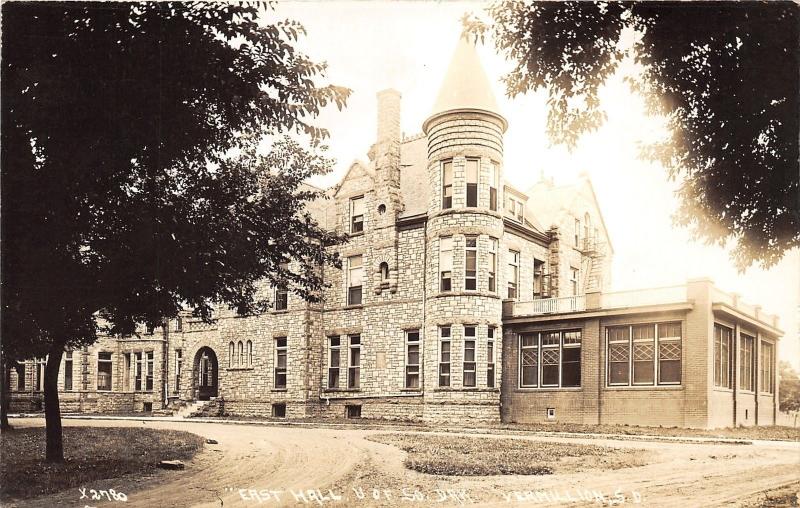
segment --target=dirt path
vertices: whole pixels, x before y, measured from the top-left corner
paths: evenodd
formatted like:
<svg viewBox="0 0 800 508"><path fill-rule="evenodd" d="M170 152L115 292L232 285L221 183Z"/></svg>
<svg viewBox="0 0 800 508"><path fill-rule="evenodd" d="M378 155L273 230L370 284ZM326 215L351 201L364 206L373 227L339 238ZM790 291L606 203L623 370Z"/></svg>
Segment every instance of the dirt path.
<svg viewBox="0 0 800 508"><path fill-rule="evenodd" d="M503 435L498 437L594 444L652 450L656 461L643 467L545 476L438 477L408 471L402 464L405 454L396 448L366 440L367 435L393 431L387 430L324 429L162 421L106 420L65 420L64 425L131 426L185 430L219 441L207 446L183 471L161 472L150 477L103 482L84 487L97 490L111 488L128 494L127 503L98 502L82 498L78 489L17 504L21 507L85 506L165 507L274 506L456 506L467 504L486 506L613 505L624 497L625 503L646 506L728 506L751 500L758 493L800 480L800 443L758 442L752 445L694 444ZM43 425L43 420L17 420L20 425Z"/></svg>

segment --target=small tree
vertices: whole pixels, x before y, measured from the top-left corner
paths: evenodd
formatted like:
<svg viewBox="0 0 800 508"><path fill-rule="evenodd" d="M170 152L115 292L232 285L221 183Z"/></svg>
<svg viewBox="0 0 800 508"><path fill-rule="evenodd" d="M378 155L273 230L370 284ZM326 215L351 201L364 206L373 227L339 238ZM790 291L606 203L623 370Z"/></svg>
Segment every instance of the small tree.
<svg viewBox="0 0 800 508"><path fill-rule="evenodd" d="M553 142L574 146L581 134L598 128L606 119L597 94L602 84L626 61L641 65L641 75L628 75L629 83L644 96L650 113L667 116L672 135L662 142L642 148L644 158L661 162L673 178L683 177L679 195L684 203L675 218L680 225L690 226L698 238L721 245L732 239L737 246L731 255L741 271L755 262L767 268L780 261L785 251L800 246L800 172L798 160L799 41L798 4L791 2L527 2L511 0L495 2L489 9L490 25L475 19L465 19L466 27L481 36L490 32L497 48L516 65L504 79L510 96L545 87L549 94L548 132ZM624 33L637 41L630 48L620 43Z"/></svg>
<svg viewBox="0 0 800 508"><path fill-rule="evenodd" d="M263 136L291 130L318 140L327 133L308 123L328 103L342 107L350 90L316 84L326 70L293 47L303 28L294 21L270 21L271 12L259 3L5 3L2 7L2 109L3 353L11 359L47 356L45 390L48 461L63 460L57 381L63 349L93 343L101 325L108 334L132 333L139 322L155 328L187 304L196 315L209 320L213 304L222 303L245 315L261 311L266 303L258 299L259 280L280 284L313 301L322 285L319 265L339 262L325 247L342 239L322 229L304 209L306 201L321 197L318 191L300 185L307 177L329 171L331 161L289 139L278 139L266 155L258 155L257 144ZM300 270L281 270L282 261L299 262Z"/></svg>
<svg viewBox="0 0 800 508"><path fill-rule="evenodd" d="M779 364L779 395L780 399L779 403L781 411L800 411L800 378L797 373L788 362L782 360Z"/></svg>

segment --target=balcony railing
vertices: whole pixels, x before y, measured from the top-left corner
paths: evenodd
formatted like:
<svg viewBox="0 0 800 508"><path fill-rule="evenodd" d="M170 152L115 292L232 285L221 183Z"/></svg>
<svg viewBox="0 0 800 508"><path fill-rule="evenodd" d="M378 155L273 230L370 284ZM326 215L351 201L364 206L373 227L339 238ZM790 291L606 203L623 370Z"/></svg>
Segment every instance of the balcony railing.
<svg viewBox="0 0 800 508"><path fill-rule="evenodd" d="M574 312L586 310L586 299L584 295L574 296L558 298L551 298L522 302L513 302L513 315L533 315L557 313Z"/></svg>

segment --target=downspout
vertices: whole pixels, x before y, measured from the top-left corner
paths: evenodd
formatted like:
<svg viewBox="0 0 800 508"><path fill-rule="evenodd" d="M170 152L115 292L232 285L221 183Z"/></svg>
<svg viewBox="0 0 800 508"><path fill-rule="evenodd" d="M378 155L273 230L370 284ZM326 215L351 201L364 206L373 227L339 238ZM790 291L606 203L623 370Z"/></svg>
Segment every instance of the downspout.
<svg viewBox="0 0 800 508"><path fill-rule="evenodd" d="M597 392L597 424L601 426L602 422L603 384L604 379L604 375L603 375L607 365L607 360L606 356L607 352L604 348L604 339L602 331L601 321L598 317L597 323L598 329L598 360L599 360L597 368L598 377Z"/></svg>
<svg viewBox="0 0 800 508"><path fill-rule="evenodd" d="M162 403L162 409L166 407L168 403L169 385L168 387L169 371L168 367L169 363L169 320L167 320L162 326Z"/></svg>
<svg viewBox="0 0 800 508"><path fill-rule="evenodd" d="M427 273L428 267L427 258L428 236L427 238L428 226L428 221L426 216L425 224L423 231L423 282L422 305L422 315L423 345L420 369L420 387L422 388L423 400L423 417L424 419L425 391L425 351L428 343L427 330L426 314L427 294L428 290L427 283Z"/></svg>

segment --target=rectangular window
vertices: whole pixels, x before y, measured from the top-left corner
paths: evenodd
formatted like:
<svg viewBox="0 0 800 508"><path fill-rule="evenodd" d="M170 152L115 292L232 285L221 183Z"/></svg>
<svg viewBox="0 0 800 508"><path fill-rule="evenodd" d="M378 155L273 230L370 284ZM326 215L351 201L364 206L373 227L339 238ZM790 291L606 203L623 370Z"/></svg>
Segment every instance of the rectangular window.
<svg viewBox="0 0 800 508"><path fill-rule="evenodd" d="M522 223L524 219L524 205L522 201L518 199L508 195L507 203L508 201L508 211L512 218L513 218Z"/></svg>
<svg viewBox="0 0 800 508"><path fill-rule="evenodd" d="M520 335L520 369L521 373L520 378L520 387L538 387L538 370L539 360L538 347L539 333L530 333Z"/></svg>
<svg viewBox="0 0 800 508"><path fill-rule="evenodd" d="M499 180L498 169L497 164L491 163L489 167L490 176L489 177L489 186L490 184L489 193L489 206L491 211L497 211L498 198L497 194L499 186Z"/></svg>
<svg viewBox="0 0 800 508"><path fill-rule="evenodd" d="M761 349L760 366L761 364L760 388L761 392L773 394L774 390L774 347L771 343L761 342Z"/></svg>
<svg viewBox="0 0 800 508"><path fill-rule="evenodd" d="M274 379L274 389L286 389L287 385L287 356L288 348L287 337L275 337L275 356Z"/></svg>
<svg viewBox="0 0 800 508"><path fill-rule="evenodd" d="M285 310L288 308L288 292L286 286L280 283L275 289L275 306L274 308L276 311ZM286 272L289 268L288 263L280 263L279 268L280 272Z"/></svg>
<svg viewBox="0 0 800 508"><path fill-rule="evenodd" d="M364 197L362 196L350 199L350 234L361 233L364 229L364 216L365 208Z"/></svg>
<svg viewBox="0 0 800 508"><path fill-rule="evenodd" d="M574 246L577 248L581 247L580 246L580 237L581 223L580 219L576 218L574 222Z"/></svg>
<svg viewBox="0 0 800 508"><path fill-rule="evenodd" d="M363 257L359 255L348 257L348 284L347 305L362 305L363 266Z"/></svg>
<svg viewBox="0 0 800 508"><path fill-rule="evenodd" d="M153 391L154 381L153 377L154 375L154 352L149 350L146 354L146 366L145 391Z"/></svg>
<svg viewBox="0 0 800 508"><path fill-rule="evenodd" d="M623 326L621 327L610 327L607 329L608 341L608 385L629 385L630 365L630 338L631 330L630 326Z"/></svg>
<svg viewBox="0 0 800 508"><path fill-rule="evenodd" d="M637 325L632 327L633 341L633 385L643 384L652 385L655 378L655 337L653 325Z"/></svg>
<svg viewBox="0 0 800 508"><path fill-rule="evenodd" d="M124 368L123 389L125 391L130 391L131 366L131 353L123 353Z"/></svg>
<svg viewBox="0 0 800 508"><path fill-rule="evenodd" d="M493 293L496 292L496 280L497 262L498 240L490 237L489 240L489 262L488 285L488 290Z"/></svg>
<svg viewBox="0 0 800 508"><path fill-rule="evenodd" d="M405 380L405 388L410 389L415 389L419 388L420 363L420 336L418 330L410 330L405 332L406 344L406 357Z"/></svg>
<svg viewBox="0 0 800 508"><path fill-rule="evenodd" d="M44 391L44 384L45 372L46 360L42 359L37 359L35 364L36 366L36 377L35 381L36 391Z"/></svg>
<svg viewBox="0 0 800 508"><path fill-rule="evenodd" d="M17 391L24 391L26 388L26 382L25 377L26 379L25 364L23 363L18 363L15 367L17 374Z"/></svg>
<svg viewBox="0 0 800 508"><path fill-rule="evenodd" d="M463 373L463 387L476 387L476 359L475 348L476 326L464 326L464 333L465 337L464 344Z"/></svg>
<svg viewBox="0 0 800 508"><path fill-rule="evenodd" d="M134 371L135 382L134 386L136 391L142 391L142 386L144 366L142 352L135 352L135 360Z"/></svg>
<svg viewBox="0 0 800 508"><path fill-rule="evenodd" d="M113 368L112 357L112 353L108 352L98 352L97 377L97 390L108 391L112 390L112 372Z"/></svg>
<svg viewBox="0 0 800 508"><path fill-rule="evenodd" d="M73 389L73 351L71 350L65 352L64 380L64 390L69 391Z"/></svg>
<svg viewBox="0 0 800 508"><path fill-rule="evenodd" d="M755 338L745 334L740 334L739 385L740 389L750 391L754 391L754 365L753 367L754 354L753 356Z"/></svg>
<svg viewBox="0 0 800 508"><path fill-rule="evenodd" d="M681 368L682 364L681 355L682 351L681 336L681 323L657 323L658 335L658 384L681 384Z"/></svg>
<svg viewBox="0 0 800 508"><path fill-rule="evenodd" d="M349 354L348 377L348 389L356 389L360 388L360 369L361 347L360 335L349 335Z"/></svg>
<svg viewBox="0 0 800 508"><path fill-rule="evenodd" d="M570 270L570 282L573 296L578 296L578 285L579 269L571 267Z"/></svg>
<svg viewBox="0 0 800 508"><path fill-rule="evenodd" d="M448 326L439 327L440 342L439 353L439 387L449 387L450 383L451 341L451 328Z"/></svg>
<svg viewBox="0 0 800 508"><path fill-rule="evenodd" d="M507 271L508 285L508 299L514 299L518 298L519 272L520 252L509 249L508 273Z"/></svg>
<svg viewBox="0 0 800 508"><path fill-rule="evenodd" d="M608 327L606 332L608 344L607 355L607 382L609 386L654 385L681 384L681 322L672 323L655 323Z"/></svg>
<svg viewBox="0 0 800 508"><path fill-rule="evenodd" d="M441 237L439 243L440 250L439 255L440 285L440 291L451 291L452 287L452 237Z"/></svg>
<svg viewBox="0 0 800 508"><path fill-rule="evenodd" d="M541 352L541 387L555 387L559 386L560 343L559 345L560 332L544 332L540 334L541 338L540 350Z"/></svg>
<svg viewBox="0 0 800 508"><path fill-rule="evenodd" d="M453 184L453 173L452 160L442 162L442 209L448 209L452 208Z"/></svg>
<svg viewBox="0 0 800 508"><path fill-rule="evenodd" d="M176 349L175 352L176 361L175 366L175 382L174 391L178 392L180 389L182 370L183 359L182 354L182 349Z"/></svg>
<svg viewBox="0 0 800 508"><path fill-rule="evenodd" d="M561 384L562 387L581 387L581 331L569 331L562 333L562 351Z"/></svg>
<svg viewBox="0 0 800 508"><path fill-rule="evenodd" d="M714 326L714 386L726 388L731 388L731 372L732 334L732 329L716 324Z"/></svg>
<svg viewBox="0 0 800 508"><path fill-rule="evenodd" d="M487 388L495 388L495 359L494 340L495 328L490 326L487 331Z"/></svg>
<svg viewBox="0 0 800 508"><path fill-rule="evenodd" d="M465 249L465 290L477 290L477 236L466 236L465 239L466 244Z"/></svg>
<svg viewBox="0 0 800 508"><path fill-rule="evenodd" d="M329 353L328 357L329 361L328 372L328 389L338 389L340 381L341 355L341 338L338 336L331 336L328 338L329 344Z"/></svg>
<svg viewBox="0 0 800 508"><path fill-rule="evenodd" d="M180 315L175 318L174 325L174 331L177 332L182 332L183 330L183 319Z"/></svg>
<svg viewBox="0 0 800 508"><path fill-rule="evenodd" d="M467 159L466 164L466 207L478 207L478 202L479 162L478 159Z"/></svg>
<svg viewBox="0 0 800 508"><path fill-rule="evenodd" d="M532 296L534 300L539 299L543 297L544 289L544 261L534 259L533 276L533 287Z"/></svg>

